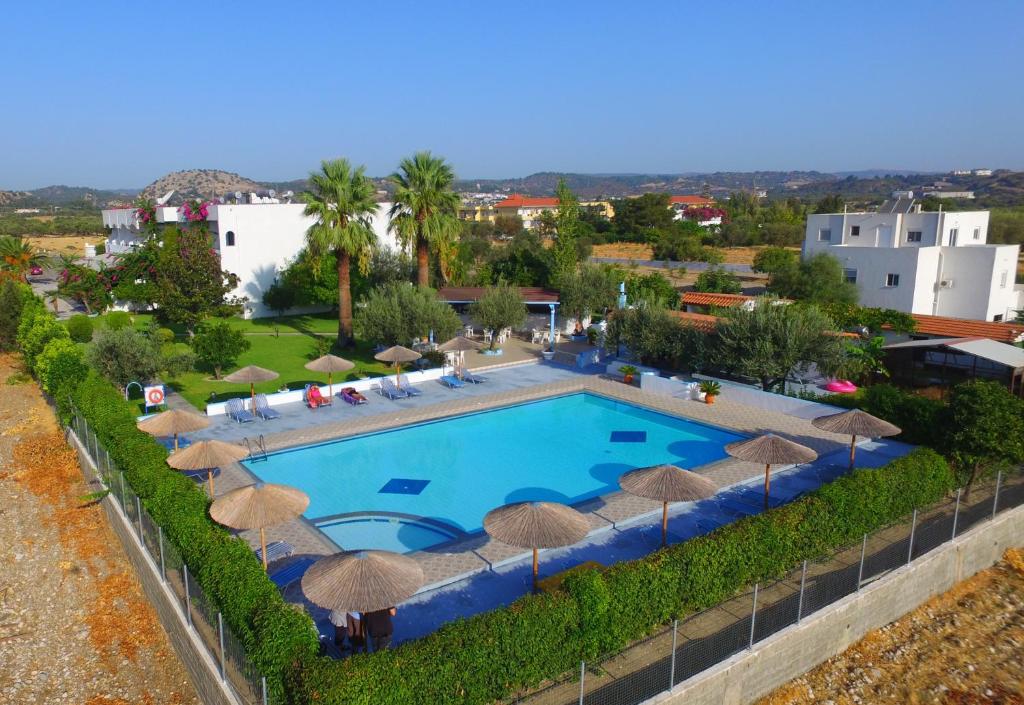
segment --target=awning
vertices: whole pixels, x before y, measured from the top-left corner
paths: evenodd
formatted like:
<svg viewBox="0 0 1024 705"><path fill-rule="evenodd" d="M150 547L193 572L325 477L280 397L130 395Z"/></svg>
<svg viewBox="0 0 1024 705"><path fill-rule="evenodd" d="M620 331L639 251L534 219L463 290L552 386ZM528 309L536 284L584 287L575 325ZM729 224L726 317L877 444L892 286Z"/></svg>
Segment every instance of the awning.
<svg viewBox="0 0 1024 705"><path fill-rule="evenodd" d="M1024 349L1015 346L985 338L942 338L938 339L908 341L884 346L884 349L920 348L941 347L959 353L970 355L1014 369L1024 368Z"/></svg>

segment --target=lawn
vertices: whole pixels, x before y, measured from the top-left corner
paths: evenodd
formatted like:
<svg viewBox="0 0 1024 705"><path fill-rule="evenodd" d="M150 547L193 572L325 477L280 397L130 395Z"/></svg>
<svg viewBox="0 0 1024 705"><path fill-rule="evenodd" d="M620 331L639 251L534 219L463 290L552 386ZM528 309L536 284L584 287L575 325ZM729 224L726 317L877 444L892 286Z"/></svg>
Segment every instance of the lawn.
<svg viewBox="0 0 1024 705"><path fill-rule="evenodd" d="M232 326L244 332L251 344L251 348L239 358L237 367L256 365L279 373L279 379L255 385L257 392L273 392L286 385L291 389L302 388L305 383L328 384L328 374L312 372L302 366L316 357L315 338L322 337L333 339L337 329L337 318L332 314L321 314L268 319L245 320L237 317L227 319ZM198 369L166 382L200 410L204 410L207 403L223 401L235 397L246 397L249 393L249 384L234 384L220 380L214 380L211 371ZM373 349L369 343L361 343L353 350L342 352L341 356L357 364L350 372L334 374L334 384L364 376L378 376L388 373L389 366L373 359ZM140 314L133 317L135 327L144 330L152 319L152 315ZM174 331L179 335L177 345L184 346L185 335L182 329ZM94 318L98 329L105 316ZM275 337L275 325L280 333Z"/></svg>

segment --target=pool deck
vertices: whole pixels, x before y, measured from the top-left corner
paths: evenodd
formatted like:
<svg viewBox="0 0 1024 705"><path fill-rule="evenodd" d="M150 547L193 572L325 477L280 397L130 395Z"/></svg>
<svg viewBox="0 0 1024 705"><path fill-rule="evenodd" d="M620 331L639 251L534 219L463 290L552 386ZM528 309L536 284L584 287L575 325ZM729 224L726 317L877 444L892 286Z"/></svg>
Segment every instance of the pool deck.
<svg viewBox="0 0 1024 705"><path fill-rule="evenodd" d="M299 404L281 406L282 419L238 424L225 417L212 417L212 427L190 436L194 439L211 438L239 442L245 437L253 439L262 434L269 451L327 441L560 395L586 391L749 435L771 431L813 448L823 457L845 449L849 438L821 431L811 426L805 404L798 415L770 401L786 399L769 395L765 404L743 403L729 398L727 390L713 405L672 396L652 394L619 382L552 364L523 363L486 370L487 383L451 390L438 383L423 384L421 397L392 401L371 393L368 404L353 407L336 398L334 406L313 411ZM422 565L426 578L425 592L462 580L472 575L522 561L529 553L493 540L484 533L411 554ZM660 514L661 504L618 491L575 505L590 521L592 538ZM296 556L319 556L336 552L338 547L306 520L301 518L267 530L267 540L286 540L296 548ZM713 480L721 489L763 478L764 467L729 458L693 469ZM217 495L254 482L254 476L240 464L223 468L216 484ZM240 533L251 545L258 545L258 532ZM819 405L822 415L834 409Z"/></svg>

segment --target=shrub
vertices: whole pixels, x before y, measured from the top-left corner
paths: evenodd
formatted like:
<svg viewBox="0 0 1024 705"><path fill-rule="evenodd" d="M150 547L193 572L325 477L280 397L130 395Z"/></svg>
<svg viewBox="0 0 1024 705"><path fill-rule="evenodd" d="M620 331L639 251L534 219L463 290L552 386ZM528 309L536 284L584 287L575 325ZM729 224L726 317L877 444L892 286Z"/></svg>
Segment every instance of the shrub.
<svg viewBox="0 0 1024 705"><path fill-rule="evenodd" d="M239 357L252 346L242 331L234 329L227 321L205 322L191 341L197 359L213 371L215 379L220 379L222 368L233 366Z"/></svg>
<svg viewBox="0 0 1024 705"><path fill-rule="evenodd" d="M362 307L357 311L355 321L357 330L363 339L388 346L399 344L408 346L414 338L427 338L430 331L434 331L435 339L444 341L453 336L461 327L461 321L451 306L440 300L432 289L416 287L407 282L390 282L373 289L368 295Z"/></svg>
<svg viewBox="0 0 1024 705"><path fill-rule="evenodd" d="M694 288L696 292L738 294L742 291L742 285L737 275L720 267L712 267L700 273L695 282Z"/></svg>
<svg viewBox="0 0 1024 705"><path fill-rule="evenodd" d="M176 336L172 329L164 327L157 328L156 335L162 344L174 343Z"/></svg>
<svg viewBox="0 0 1024 705"><path fill-rule="evenodd" d="M962 480L967 483L973 482L980 472L1003 464L1024 462L1024 401L1008 392L1004 385L991 381L973 381L954 386L949 397L949 424L943 424L945 441L949 456L955 464Z"/></svg>
<svg viewBox="0 0 1024 705"><path fill-rule="evenodd" d="M44 390L60 402L64 396L86 377L89 370L83 351L78 344L66 338L51 339L37 358L35 367L37 376Z"/></svg>
<svg viewBox="0 0 1024 705"><path fill-rule="evenodd" d="M123 389L132 381L144 383L152 379L161 367L161 355L156 343L150 338L138 331L130 328L104 329L99 331L89 353L89 364L119 388Z"/></svg>
<svg viewBox="0 0 1024 705"><path fill-rule="evenodd" d="M31 370L35 369L36 359L51 340L69 337L67 329L57 321L55 317L44 309L40 308L28 312L28 315L24 315L19 326L17 341L22 351L26 365Z"/></svg>
<svg viewBox="0 0 1024 705"><path fill-rule="evenodd" d="M77 314L71 317L67 323L67 328L72 340L81 343L89 343L92 339L94 326L92 321L87 315Z"/></svg>
<svg viewBox="0 0 1024 705"><path fill-rule="evenodd" d="M104 323L107 328L113 330L118 330L132 326L132 320L130 314L124 311L113 311L105 316Z"/></svg>
<svg viewBox="0 0 1024 705"><path fill-rule="evenodd" d="M494 349L496 345L499 331L506 327L517 327L523 324L527 317L527 308L521 298L517 289L506 284L502 283L496 286L488 288L470 308L470 317L477 325L491 329L494 333L491 338L490 349Z"/></svg>
<svg viewBox="0 0 1024 705"><path fill-rule="evenodd" d="M945 421L946 407L942 402L910 393L888 384L877 384L866 388L858 395L830 395L825 399L826 403L847 408L858 408L901 427L902 433L896 438L907 443L927 446L941 451L945 450Z"/></svg>
<svg viewBox="0 0 1024 705"><path fill-rule="evenodd" d="M29 288L7 278L0 287L0 351L4 351L14 349L16 345L18 329L24 307L25 295L23 290Z"/></svg>

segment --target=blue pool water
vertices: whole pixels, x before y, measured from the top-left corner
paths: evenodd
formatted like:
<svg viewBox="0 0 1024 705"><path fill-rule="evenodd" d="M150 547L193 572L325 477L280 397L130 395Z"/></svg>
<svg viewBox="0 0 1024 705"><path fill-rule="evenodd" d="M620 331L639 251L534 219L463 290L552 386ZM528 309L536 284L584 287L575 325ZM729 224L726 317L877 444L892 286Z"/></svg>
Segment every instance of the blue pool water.
<svg viewBox="0 0 1024 705"><path fill-rule="evenodd" d="M572 504L619 489L618 476L631 469L665 463L694 468L725 457L723 446L743 436L584 392L276 453L264 461L246 463L251 472L263 480L299 487L311 497L305 516L344 549L367 548L414 551L444 542L462 532L480 532L485 514L495 507L515 501L546 500Z"/></svg>

